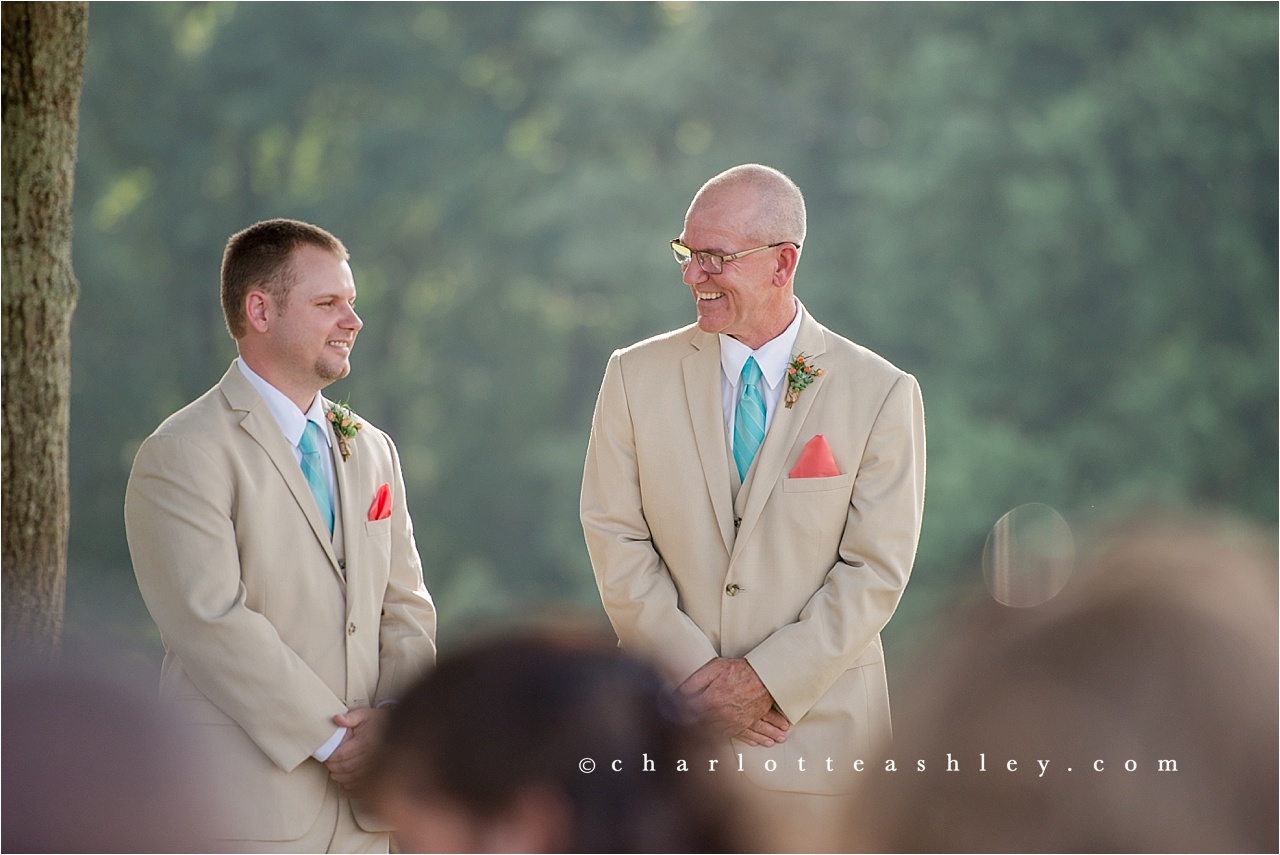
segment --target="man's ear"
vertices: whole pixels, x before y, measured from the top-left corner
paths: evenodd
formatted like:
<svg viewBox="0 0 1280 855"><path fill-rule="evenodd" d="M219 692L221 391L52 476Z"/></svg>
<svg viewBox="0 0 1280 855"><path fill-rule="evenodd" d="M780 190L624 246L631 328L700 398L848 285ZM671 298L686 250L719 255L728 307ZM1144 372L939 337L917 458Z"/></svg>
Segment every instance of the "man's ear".
<svg viewBox="0 0 1280 855"><path fill-rule="evenodd" d="M247 323L250 328L261 334L266 333L274 316L275 310L274 304L269 295L259 290L252 290L245 296L245 310Z"/></svg>
<svg viewBox="0 0 1280 855"><path fill-rule="evenodd" d="M794 244L787 243L780 246L771 283L776 287L783 287L792 281L799 259L799 251Z"/></svg>

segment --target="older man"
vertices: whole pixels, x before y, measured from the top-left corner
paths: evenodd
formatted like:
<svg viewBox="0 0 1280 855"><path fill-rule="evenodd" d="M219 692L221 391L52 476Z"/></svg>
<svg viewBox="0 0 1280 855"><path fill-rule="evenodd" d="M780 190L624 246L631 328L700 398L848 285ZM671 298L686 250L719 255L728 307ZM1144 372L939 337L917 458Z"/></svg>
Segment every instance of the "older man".
<svg viewBox="0 0 1280 855"><path fill-rule="evenodd" d="M349 410L325 400L319 391L350 371L349 355L362 323L354 309L356 290L344 245L323 229L293 220L269 220L250 227L230 238L222 262L222 300L226 321L240 353L217 386L161 424L139 449L126 493L126 530L139 588L166 644L161 693L189 715L222 768L220 780L234 809L222 831L227 852L388 851L389 836L352 804L346 791L369 763L384 709L434 661L435 610L423 582L397 451L389 437Z"/></svg>
<svg viewBox="0 0 1280 855"><path fill-rule="evenodd" d="M821 326L794 296L794 278L806 232L804 197L792 181L777 170L752 164L732 168L708 181L695 195L673 249L697 308L697 323L615 352L608 363L595 411L582 484L581 517L602 601L623 646L652 658L728 738L717 771L743 776L765 791L779 816L810 817L820 827L852 785L857 759L867 760L890 732L888 693L879 632L896 609L914 559L924 507L925 449L922 399L916 380L880 357Z"/></svg>

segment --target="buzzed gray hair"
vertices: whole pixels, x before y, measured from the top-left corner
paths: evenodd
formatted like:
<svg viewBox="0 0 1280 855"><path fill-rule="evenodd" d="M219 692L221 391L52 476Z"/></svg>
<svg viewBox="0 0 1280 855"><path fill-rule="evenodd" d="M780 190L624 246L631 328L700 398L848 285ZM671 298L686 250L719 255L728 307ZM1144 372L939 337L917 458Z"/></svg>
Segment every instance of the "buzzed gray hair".
<svg viewBox="0 0 1280 855"><path fill-rule="evenodd" d="M787 175L772 167L754 163L734 166L718 174L706 182L694 197L693 204L708 191L721 191L750 189L758 193L759 205L752 229L759 232L752 237L767 243L789 241L800 245L805 240L807 225L806 209L803 195L798 186Z"/></svg>

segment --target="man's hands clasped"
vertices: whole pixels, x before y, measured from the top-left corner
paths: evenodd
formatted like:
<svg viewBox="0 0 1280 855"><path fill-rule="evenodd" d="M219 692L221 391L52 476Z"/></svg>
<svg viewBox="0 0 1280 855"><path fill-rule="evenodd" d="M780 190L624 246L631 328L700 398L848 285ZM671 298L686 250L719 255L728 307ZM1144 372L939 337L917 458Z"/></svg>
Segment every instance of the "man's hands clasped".
<svg viewBox="0 0 1280 855"><path fill-rule="evenodd" d="M338 746L325 762L333 779L345 788L349 788L366 773L373 760L388 713L384 708L362 708L334 716L334 724L347 728L347 732Z"/></svg>
<svg viewBox="0 0 1280 855"><path fill-rule="evenodd" d="M751 745L770 747L785 740L791 722L774 706L774 699L747 659L718 658L710 661L696 671L678 687L678 691L689 700L702 719L718 729Z"/></svg>

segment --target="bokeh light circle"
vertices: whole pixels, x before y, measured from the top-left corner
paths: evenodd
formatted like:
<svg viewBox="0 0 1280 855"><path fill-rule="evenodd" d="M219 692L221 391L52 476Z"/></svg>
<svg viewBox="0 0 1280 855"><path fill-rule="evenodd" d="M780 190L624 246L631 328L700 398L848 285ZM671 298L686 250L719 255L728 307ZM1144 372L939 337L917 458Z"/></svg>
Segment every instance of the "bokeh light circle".
<svg viewBox="0 0 1280 855"><path fill-rule="evenodd" d="M1048 601L1060 592L1072 575L1075 564L1075 543L1070 527L1057 511L1045 504L1028 503L1011 510L997 521L987 539L983 554L983 577L991 596L1004 605L1019 608L1033 607Z"/></svg>

